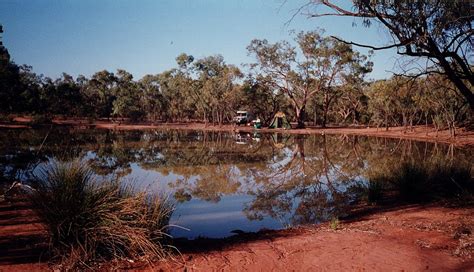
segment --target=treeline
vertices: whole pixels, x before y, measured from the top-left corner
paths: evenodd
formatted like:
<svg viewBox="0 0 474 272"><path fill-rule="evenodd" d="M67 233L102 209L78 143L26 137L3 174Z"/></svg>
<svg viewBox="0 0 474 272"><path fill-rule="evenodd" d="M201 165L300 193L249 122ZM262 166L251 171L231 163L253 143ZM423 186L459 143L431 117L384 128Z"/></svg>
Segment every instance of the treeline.
<svg viewBox="0 0 474 272"><path fill-rule="evenodd" d="M454 134L454 128L471 119L469 105L453 85L443 75L435 74L416 78L396 76L389 79L369 82L365 76L372 71L371 52L367 55L357 52L349 45L329 37L324 37L318 31L298 33L295 37L295 47L286 41L272 44L265 40L253 40L247 48L250 55L255 56L256 62L247 65L248 74L244 74L238 67L226 63L221 55L210 56L198 59L186 54L179 55L176 59L176 68L154 75L147 75L137 80L126 70L100 71L88 78L84 76L73 77L64 73L60 78L54 79L35 74L30 66L19 66L12 62L6 48L0 47L0 111L3 115L20 114L97 118L128 118L133 121L170 122L203 122L217 124L229 123L237 110L250 110L265 123L269 123L276 112L283 111L300 127L311 124L320 126L357 124L382 127L397 126L409 127L421 124L431 124L438 128L450 128Z"/></svg>

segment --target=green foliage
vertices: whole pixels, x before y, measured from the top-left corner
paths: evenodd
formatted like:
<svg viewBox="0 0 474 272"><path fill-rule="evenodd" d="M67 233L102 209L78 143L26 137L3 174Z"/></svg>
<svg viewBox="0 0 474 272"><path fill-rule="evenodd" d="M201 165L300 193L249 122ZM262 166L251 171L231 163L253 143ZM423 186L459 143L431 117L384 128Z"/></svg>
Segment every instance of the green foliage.
<svg viewBox="0 0 474 272"><path fill-rule="evenodd" d="M340 93L338 87L347 84L360 84L367 73L371 71L372 65L367 56L363 55L356 51L349 45L332 38L322 36L322 31L312 31L310 32L301 32L296 36L295 40L298 45L298 50L285 41L271 44L266 40L254 39L247 48L250 54L256 56L257 62L251 66L256 78L260 79L259 84L265 85L269 88L277 90L287 96L293 106L298 123L298 127L304 127L308 102L319 95L322 101L323 121L322 126L326 125L328 118L328 114L334 102Z"/></svg>
<svg viewBox="0 0 474 272"><path fill-rule="evenodd" d="M329 225L332 230L337 230L340 226L340 222L338 218L337 217L333 217L330 222Z"/></svg>
<svg viewBox="0 0 474 272"><path fill-rule="evenodd" d="M474 83L474 76L472 68L472 56L473 52L472 39L472 18L470 2L446 0L434 1L429 0L407 1L371 1L361 0L353 1L353 6L348 8L329 0L327 1L314 1L313 5L323 5L330 10L321 14L314 14L314 17L329 16L345 16L357 18L362 18L363 26L370 26L373 22L377 22L391 35L389 45L382 47L360 44L362 46L381 50L391 48L396 48L398 54L412 57L416 59L423 58L428 62L434 63L435 67L427 67L421 70L417 75L423 75L431 73L444 75L456 88L457 93L462 96L469 105L471 112L474 111L474 95L472 87Z"/></svg>
<svg viewBox="0 0 474 272"><path fill-rule="evenodd" d="M11 59L5 47L0 47L0 112L7 114L60 115L66 117L108 118L115 117L136 121L140 120L181 122L198 121L222 124L230 122L236 110L248 110L268 124L276 112L281 111L286 113L290 121L297 121L300 128L312 120L314 125L326 126L332 124L342 125L359 124L381 126L404 126L408 129L421 124L434 126L438 130L448 128L454 137L458 126L470 126L474 118L464 95L458 94L459 86L448 77L438 73L416 78L396 77L367 83L365 76L372 70L371 51L366 55L360 53L347 44L331 37L324 36L323 30L296 33L294 38L296 47L286 41L271 43L266 40L254 39L247 48L250 54L256 57L256 63L249 64L250 72L245 78L239 68L225 62L221 55L212 55L197 59L184 53L176 57L177 67L155 75L147 75L136 81L129 72L122 70L114 72L105 70L97 72L89 78L81 75L75 79L64 72L58 80L35 74L30 65L17 66ZM469 85L467 78L462 78L462 85Z"/></svg>
<svg viewBox="0 0 474 272"><path fill-rule="evenodd" d="M137 121L142 118L145 114L143 108L140 104L140 94L138 88L138 84L133 81L133 76L129 73L123 70L117 70L117 80L115 92L115 99L112 103L113 108L111 113L115 116L122 117L128 117L133 121Z"/></svg>
<svg viewBox="0 0 474 272"><path fill-rule="evenodd" d="M438 163L418 163L406 162L401 164L390 179L390 181L403 199L413 202L436 200L436 199L461 198L471 196L474 192L474 181L471 176L471 170L469 166L463 165L454 165Z"/></svg>
<svg viewBox="0 0 474 272"><path fill-rule="evenodd" d="M31 197L36 211L41 219L45 224L51 237L51 244L52 254L73 268L78 268L87 263L121 257L134 258L141 256L148 258L163 257L165 253L165 246L161 244L166 235L166 228L173 209L168 199L157 195L153 196L140 192L136 194L131 186L123 186L119 181L105 181L99 182L88 167L80 162L75 161L67 163L60 162L51 165L43 171L37 181L37 188Z"/></svg>

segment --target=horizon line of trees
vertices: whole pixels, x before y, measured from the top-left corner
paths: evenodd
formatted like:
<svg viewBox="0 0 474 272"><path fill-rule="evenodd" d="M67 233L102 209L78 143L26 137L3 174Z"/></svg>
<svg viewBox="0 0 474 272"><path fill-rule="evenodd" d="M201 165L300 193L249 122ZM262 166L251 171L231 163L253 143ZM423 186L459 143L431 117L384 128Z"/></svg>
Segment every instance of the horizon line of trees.
<svg viewBox="0 0 474 272"><path fill-rule="evenodd" d="M421 124L434 125L437 129L450 128L454 136L456 127L470 122L472 115L468 102L458 91L456 87L445 75L436 74L414 77L394 76L388 79L367 81L366 75L372 71L371 52L366 56L353 49L351 45L337 39L323 36L321 30L305 32L295 34L296 47L285 41L274 43L257 39L253 40L247 48L249 54L255 57L256 62L248 65L250 72L246 75L235 65L227 64L220 54L197 59L184 53L176 57L176 67L160 74L146 75L136 81L129 72L119 69L116 73L105 70L97 72L89 78L81 75L75 78L65 73L56 79L34 74L31 66L15 64L11 59L6 48L0 45L0 114L32 114L61 115L69 117L106 118L129 118L133 121L170 122L184 122L188 121L220 124L231 122L236 110L250 110L267 125L277 111L284 111L300 128L308 124L323 126L357 124L381 127L400 126L410 127Z"/></svg>

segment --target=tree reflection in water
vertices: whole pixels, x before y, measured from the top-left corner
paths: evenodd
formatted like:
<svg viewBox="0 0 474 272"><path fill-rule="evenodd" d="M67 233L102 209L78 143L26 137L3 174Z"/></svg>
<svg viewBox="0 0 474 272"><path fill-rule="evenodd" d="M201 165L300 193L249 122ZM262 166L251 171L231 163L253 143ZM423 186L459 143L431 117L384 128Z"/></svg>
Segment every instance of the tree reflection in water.
<svg viewBox="0 0 474 272"><path fill-rule="evenodd" d="M357 136L295 135L254 133L240 134L217 132L162 130L130 131L83 130L64 128L54 128L50 130L0 130L0 159L1 185L17 179L28 180L38 167L52 159L66 160L78 157L88 161L98 175L133 176L137 169L174 178L167 186L178 202L185 203L195 199L220 205L226 196L239 195L251 196L244 203L240 203L243 215L249 220L261 220L268 217L278 221L284 226L319 222L345 215L349 209L358 199L357 188L366 185L368 179L388 172L403 161L423 161L430 160L472 163L473 148L457 148L453 146L411 141Z"/></svg>

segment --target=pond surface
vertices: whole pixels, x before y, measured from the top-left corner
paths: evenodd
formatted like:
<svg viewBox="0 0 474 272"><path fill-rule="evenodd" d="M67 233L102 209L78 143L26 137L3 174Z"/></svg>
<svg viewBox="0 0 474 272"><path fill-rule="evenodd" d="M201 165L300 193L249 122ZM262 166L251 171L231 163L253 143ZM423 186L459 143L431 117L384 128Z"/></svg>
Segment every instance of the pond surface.
<svg viewBox="0 0 474 272"><path fill-rule="evenodd" d="M313 224L346 215L349 207L357 201L360 191L371 177L386 172L404 160L419 161L435 160L473 165L474 149L429 143L357 136L299 135L272 134L161 130L137 131L119 131L54 128L50 130L0 130L0 186L16 179L28 181L35 172L51 160L70 160L78 157L89 162L97 175L119 177L134 183L137 188L169 194L177 203L170 223L189 229L171 228L171 234L175 237L226 237L240 231L257 231L263 229L278 229L301 224Z"/></svg>

